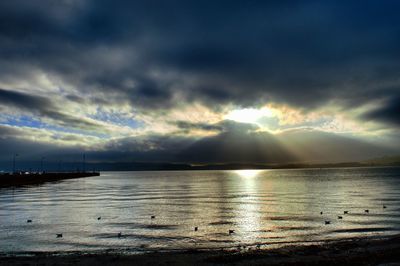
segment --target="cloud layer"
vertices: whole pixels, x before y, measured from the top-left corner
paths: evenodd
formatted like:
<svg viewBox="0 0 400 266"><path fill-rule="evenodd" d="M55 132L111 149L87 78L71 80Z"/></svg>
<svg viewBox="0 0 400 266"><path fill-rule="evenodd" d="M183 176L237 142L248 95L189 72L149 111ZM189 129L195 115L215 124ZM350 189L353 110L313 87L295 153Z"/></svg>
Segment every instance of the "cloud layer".
<svg viewBox="0 0 400 266"><path fill-rule="evenodd" d="M345 160L356 159L365 151L362 143L370 143L380 151L388 146L398 147L400 83L400 18L398 14L400 3L396 1L345 1L267 1L118 1L70 0L17 1L0 2L0 120L3 130L20 130L18 137L2 133L1 138L14 145L0 155L7 157L11 151L20 149L21 143L29 143L67 150L93 151L99 159L165 160L216 161L293 161L299 156L289 152L287 141L277 135L286 130L313 128L328 143L342 143L341 135L334 137L323 134L342 134L355 140L351 142L357 152ZM267 105L276 111L275 116L261 118L251 126L225 121L229 112L246 108L262 108ZM303 159L312 160L316 155L307 157L303 151ZM327 152L334 157L343 151ZM367 154L371 157L376 154L370 149ZM216 155L223 151L227 153L223 156Z"/></svg>

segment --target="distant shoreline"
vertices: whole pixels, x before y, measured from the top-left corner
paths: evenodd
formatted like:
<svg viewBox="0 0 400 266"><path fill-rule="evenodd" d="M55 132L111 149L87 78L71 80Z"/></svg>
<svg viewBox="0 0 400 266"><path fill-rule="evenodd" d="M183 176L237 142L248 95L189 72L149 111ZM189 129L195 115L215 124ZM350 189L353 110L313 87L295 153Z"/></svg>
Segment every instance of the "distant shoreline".
<svg viewBox="0 0 400 266"><path fill-rule="evenodd" d="M232 249L223 249L201 250L191 249L179 251L163 252L151 252L140 254L113 253L108 250L96 253L82 252L61 253L57 252L40 252L21 254L0 254L0 265L81 265L97 265L101 264L126 265L226 265L232 264L237 265L378 265L384 263L400 262L400 234L396 236L355 238L327 242L323 242L307 245L291 245L279 248L265 249L258 249L256 246Z"/></svg>
<svg viewBox="0 0 400 266"><path fill-rule="evenodd" d="M124 171L191 171L224 170L259 170L300 169L318 169L341 168L364 168L395 167L400 167L400 163L396 164L372 164L350 163L326 164L301 164L279 165L271 165L249 164L217 164L195 165L189 165L169 164L165 167L161 167L157 166L153 167L147 165L145 166L140 166L140 163L133 163L137 168L132 168L126 167L115 169L110 169L113 167L109 167L100 170L103 172Z"/></svg>
<svg viewBox="0 0 400 266"><path fill-rule="evenodd" d="M163 171L186 170L230 170L253 169L299 169L322 168L337 168L360 167L400 167L400 156L394 156L392 157L382 157L364 161L348 162L325 163L309 162L298 163L294 162L290 163L274 163L232 162L157 162L135 161L113 162L85 162L86 169L92 169L98 171ZM65 162L61 165L57 162L46 162L46 172L79 172L80 166L79 164L72 162ZM22 162L18 162L18 167L21 171L34 169L37 162L31 161ZM4 171L10 171L9 163L3 162L0 165Z"/></svg>

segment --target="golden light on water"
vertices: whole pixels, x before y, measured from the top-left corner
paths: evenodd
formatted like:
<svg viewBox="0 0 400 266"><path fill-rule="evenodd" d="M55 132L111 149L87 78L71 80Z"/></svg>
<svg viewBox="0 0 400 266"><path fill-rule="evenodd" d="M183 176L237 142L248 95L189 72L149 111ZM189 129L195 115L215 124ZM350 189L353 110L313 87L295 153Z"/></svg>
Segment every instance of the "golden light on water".
<svg viewBox="0 0 400 266"><path fill-rule="evenodd" d="M245 169L247 170L235 170L234 172L240 176L244 178L252 178L256 177L259 173L263 171L264 170L249 169Z"/></svg>

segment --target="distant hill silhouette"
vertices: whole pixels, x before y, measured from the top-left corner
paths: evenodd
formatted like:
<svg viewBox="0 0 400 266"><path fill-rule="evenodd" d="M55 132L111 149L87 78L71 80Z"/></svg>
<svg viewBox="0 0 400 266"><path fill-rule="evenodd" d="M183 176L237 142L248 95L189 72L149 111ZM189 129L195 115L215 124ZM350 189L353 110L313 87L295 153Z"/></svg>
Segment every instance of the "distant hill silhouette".
<svg viewBox="0 0 400 266"><path fill-rule="evenodd" d="M298 164L303 162L322 163L334 163L363 161L368 159L372 156L378 156L388 154L387 150L379 146L343 135L336 134L313 130L301 129L299 130L292 130L277 134L271 134L267 132L249 132L245 130L235 130L221 133L215 136L205 137L187 147L179 153L177 161L184 162L209 164L236 162L244 163L285 164Z"/></svg>
<svg viewBox="0 0 400 266"><path fill-rule="evenodd" d="M328 163L322 163L318 164L314 163L303 163L281 164L272 164L250 163L238 163L202 164L198 165L186 164L160 163L141 163L137 162L131 163L118 163L96 164L91 164L91 167L104 171L136 171L159 170L228 170L251 169L286 169L309 168L323 168L346 167L357 167L380 166L400 166L400 161L385 161L379 162L376 160L368 160L370 161L356 162Z"/></svg>
<svg viewBox="0 0 400 266"><path fill-rule="evenodd" d="M109 147L107 151L86 151L86 170L113 171L171 170L239 169L255 169L317 167L365 166L386 165L399 165L398 157L393 157L397 152L396 148L383 147L342 134L337 134L308 129L289 130L275 134L264 131L259 131L250 125L233 123L226 123L222 131L215 135L192 140L185 139L176 141L176 139L155 137L148 142L159 148L147 150L133 139L128 139L121 145ZM38 171L42 168L40 158L44 153L46 158L44 165L45 171L78 171L83 169L82 154L77 151L71 151L63 155L59 150L49 150L45 153L39 152L32 146L27 146L29 150L35 152L35 156L27 152L17 158L17 170ZM12 171L12 156L6 156L0 163L0 171ZM122 148L130 148L132 151L126 151ZM10 150L9 154L13 154Z"/></svg>
<svg viewBox="0 0 400 266"><path fill-rule="evenodd" d="M283 169L306 168L319 168L342 167L395 166L400 166L400 156L383 156L385 157L376 158L358 162L323 163L277 163L269 164L263 163L216 163L194 164L185 163L151 162L123 162L91 163L86 163L86 168L89 172L93 170L100 171L148 171L171 170L227 170L250 169ZM63 163L63 171L73 171L80 170L76 167L76 163ZM53 171L57 172L58 165L55 163L48 162L46 169L48 171ZM29 170L30 163L21 163L20 170Z"/></svg>
<svg viewBox="0 0 400 266"><path fill-rule="evenodd" d="M389 165L399 166L400 164L400 155L396 156L384 156L379 158L375 158L364 161L363 163L373 165L384 165L391 166Z"/></svg>

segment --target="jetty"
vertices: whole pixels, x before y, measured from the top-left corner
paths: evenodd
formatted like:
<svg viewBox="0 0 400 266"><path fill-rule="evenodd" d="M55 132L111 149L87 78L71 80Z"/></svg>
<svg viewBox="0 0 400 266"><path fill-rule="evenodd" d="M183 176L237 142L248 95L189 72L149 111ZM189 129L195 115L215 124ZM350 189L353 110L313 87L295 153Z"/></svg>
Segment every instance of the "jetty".
<svg viewBox="0 0 400 266"><path fill-rule="evenodd" d="M8 173L0 174L0 187L6 187L19 186L41 184L41 183L58 181L66 179L82 178L84 177L99 176L101 172L41 172L37 173L27 172L18 172L16 173Z"/></svg>

